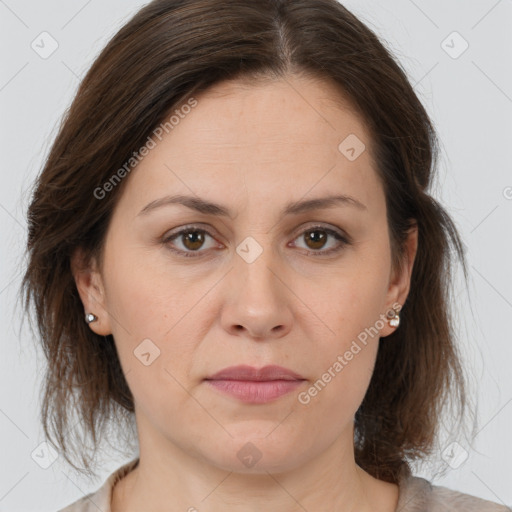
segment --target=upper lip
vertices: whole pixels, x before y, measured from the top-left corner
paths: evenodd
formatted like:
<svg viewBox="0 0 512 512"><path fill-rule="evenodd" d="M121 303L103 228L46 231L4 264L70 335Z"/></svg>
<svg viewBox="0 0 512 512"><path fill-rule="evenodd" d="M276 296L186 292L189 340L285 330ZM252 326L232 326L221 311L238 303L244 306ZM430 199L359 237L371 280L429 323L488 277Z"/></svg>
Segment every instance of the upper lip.
<svg viewBox="0 0 512 512"><path fill-rule="evenodd" d="M263 367L259 369L248 365L238 365L225 368L222 370L206 378L206 380L232 380L255 381L289 380L305 380L302 376L291 370L277 365L271 365Z"/></svg>

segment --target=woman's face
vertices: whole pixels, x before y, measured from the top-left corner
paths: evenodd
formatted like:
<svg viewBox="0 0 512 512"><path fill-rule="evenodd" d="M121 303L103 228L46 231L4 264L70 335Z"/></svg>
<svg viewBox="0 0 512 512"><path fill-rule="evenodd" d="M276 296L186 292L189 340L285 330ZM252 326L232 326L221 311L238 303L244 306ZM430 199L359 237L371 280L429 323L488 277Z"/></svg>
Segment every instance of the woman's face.
<svg viewBox="0 0 512 512"><path fill-rule="evenodd" d="M160 455L178 450L223 469L239 471L285 471L324 452L336 442L341 451L353 449L353 419L371 379L380 337L393 332L383 316L396 303L403 304L408 293L411 265L402 274L393 276L384 191L371 162L369 137L358 117L345 107L333 84L294 77L261 85L224 82L195 97L195 107L181 110L174 127L153 138L154 146L129 175L106 235L103 274L92 273L90 281L77 277L84 306L100 318L89 326L100 335L112 333L129 387L134 396L141 451L150 447ZM258 401L227 394L205 379L227 367L244 364L258 368L278 364L302 376L287 393ZM227 215L212 207L192 208L191 200L219 204ZM178 195L187 197L190 207L162 199ZM345 195L353 198L316 204L310 201ZM252 384L253 391L272 386L267 384ZM185 226L190 232L177 235ZM414 240L409 247L414 257Z"/></svg>

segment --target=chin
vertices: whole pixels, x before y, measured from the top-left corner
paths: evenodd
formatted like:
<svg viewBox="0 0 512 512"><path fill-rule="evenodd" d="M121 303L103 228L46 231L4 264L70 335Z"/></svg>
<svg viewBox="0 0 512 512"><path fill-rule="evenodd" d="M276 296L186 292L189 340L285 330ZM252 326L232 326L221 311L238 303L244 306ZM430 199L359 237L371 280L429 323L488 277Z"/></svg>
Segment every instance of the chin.
<svg viewBox="0 0 512 512"><path fill-rule="evenodd" d="M215 447L224 449L222 453L210 453L207 457L213 465L227 471L245 474L261 474L286 472L302 465L305 455L300 442L285 445L284 439L266 437L260 438L253 436L248 436L243 439L232 439L230 443L224 442L219 444Z"/></svg>

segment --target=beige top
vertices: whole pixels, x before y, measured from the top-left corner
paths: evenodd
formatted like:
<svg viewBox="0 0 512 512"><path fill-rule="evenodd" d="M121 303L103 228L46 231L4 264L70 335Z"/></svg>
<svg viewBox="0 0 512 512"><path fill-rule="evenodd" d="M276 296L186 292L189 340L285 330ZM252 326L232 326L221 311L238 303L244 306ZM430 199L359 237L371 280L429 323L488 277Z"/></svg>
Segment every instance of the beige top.
<svg viewBox="0 0 512 512"><path fill-rule="evenodd" d="M399 482L399 497L396 512L453 512L457 511L470 512L512 512L511 508L440 486L433 486L428 480L410 475L402 478ZM138 463L138 457L122 466L110 475L101 487L95 492L86 495L58 512L111 512L112 489L116 483L133 469Z"/></svg>

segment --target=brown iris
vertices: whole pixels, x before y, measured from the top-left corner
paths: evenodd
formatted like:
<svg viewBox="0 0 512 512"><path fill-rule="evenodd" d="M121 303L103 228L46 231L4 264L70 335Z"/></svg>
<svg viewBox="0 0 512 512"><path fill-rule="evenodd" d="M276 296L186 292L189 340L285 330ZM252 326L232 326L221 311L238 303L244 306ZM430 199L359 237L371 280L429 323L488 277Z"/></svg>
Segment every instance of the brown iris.
<svg viewBox="0 0 512 512"><path fill-rule="evenodd" d="M185 247L190 250L196 250L200 248L204 242L204 233L200 231L190 231L183 235L183 242Z"/></svg>
<svg viewBox="0 0 512 512"><path fill-rule="evenodd" d="M315 245L309 247L313 249L320 249L325 243L326 237L327 235L321 230L316 229L314 230L306 231L304 235L305 239L306 239L306 243L311 242Z"/></svg>

